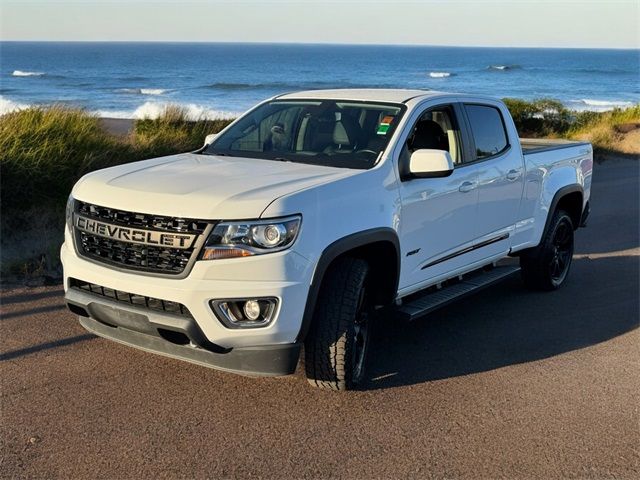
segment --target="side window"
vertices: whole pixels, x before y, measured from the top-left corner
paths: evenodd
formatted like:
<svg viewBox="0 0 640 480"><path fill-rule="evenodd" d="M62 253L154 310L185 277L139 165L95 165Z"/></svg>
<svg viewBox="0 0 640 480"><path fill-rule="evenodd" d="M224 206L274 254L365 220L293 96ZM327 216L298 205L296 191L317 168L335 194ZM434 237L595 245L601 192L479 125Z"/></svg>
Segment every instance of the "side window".
<svg viewBox="0 0 640 480"><path fill-rule="evenodd" d="M410 154L419 149L435 149L448 151L455 165L462 163L462 152L460 140L460 133L453 109L450 105L427 110L418 120L414 126L411 133L408 138L401 155L407 164Z"/></svg>
<svg viewBox="0 0 640 480"><path fill-rule="evenodd" d="M480 159L498 154L503 151L508 147L508 141L501 113L497 108L488 106L478 105L465 105L465 109L468 117L476 149L476 158Z"/></svg>

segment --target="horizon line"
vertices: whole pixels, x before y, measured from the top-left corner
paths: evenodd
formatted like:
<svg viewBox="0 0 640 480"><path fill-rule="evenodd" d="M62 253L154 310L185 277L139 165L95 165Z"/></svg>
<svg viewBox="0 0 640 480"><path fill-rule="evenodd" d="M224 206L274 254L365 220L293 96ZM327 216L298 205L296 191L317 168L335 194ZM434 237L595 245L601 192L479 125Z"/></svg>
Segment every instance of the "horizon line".
<svg viewBox="0 0 640 480"><path fill-rule="evenodd" d="M306 46L344 46L367 47L416 47L439 48L485 48L508 49L512 50L517 49L542 49L585 50L640 50L640 46L630 47L612 47L576 46L507 46L485 45L454 45L432 44L408 43L365 43L331 42L299 42L289 41L285 42L269 41L225 41L213 40L209 41L195 40L50 40L34 39L24 40L0 39L0 43L82 43L145 44L191 44L252 45L274 45L293 46L297 45Z"/></svg>

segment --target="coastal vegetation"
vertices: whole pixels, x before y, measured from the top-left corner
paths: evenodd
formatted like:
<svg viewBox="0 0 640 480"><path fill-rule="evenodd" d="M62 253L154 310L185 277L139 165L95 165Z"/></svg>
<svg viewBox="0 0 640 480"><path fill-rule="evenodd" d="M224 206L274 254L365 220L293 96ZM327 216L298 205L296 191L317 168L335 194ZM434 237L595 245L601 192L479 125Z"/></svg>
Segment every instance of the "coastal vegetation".
<svg viewBox="0 0 640 480"><path fill-rule="evenodd" d="M99 118L82 110L59 106L30 108L0 116L0 165L2 177L1 200L3 212L43 205L63 206L74 183L84 174L98 169L139 160L193 150L201 146L206 134L219 132L230 120L205 120L193 122L187 120L186 112L178 107L168 106L159 118L138 120L133 123L133 129L128 135L114 135L106 129Z"/></svg>
<svg viewBox="0 0 640 480"><path fill-rule="evenodd" d="M87 172L128 162L197 149L207 134L218 132L229 123L230 119L191 121L186 111L177 106L168 106L159 118L133 121L131 131L120 135L107 130L103 120L85 111L62 106L28 108L0 116L0 185L2 276L9 274L27 276L59 271L57 253L61 240L65 201L74 183ZM522 137L574 138L591 141L596 149L596 157L603 158L610 154L639 156L640 152L640 105L606 112L576 112L568 110L558 101L543 99L530 102L514 99L505 99Z"/></svg>
<svg viewBox="0 0 640 480"><path fill-rule="evenodd" d="M616 109L604 112L583 111L579 112L569 110L560 102L550 99L543 99L532 101L527 101L516 99L504 99L517 127L521 137L532 137L565 138L588 141L593 144L597 159L609 154L640 155L640 104L623 109Z"/></svg>

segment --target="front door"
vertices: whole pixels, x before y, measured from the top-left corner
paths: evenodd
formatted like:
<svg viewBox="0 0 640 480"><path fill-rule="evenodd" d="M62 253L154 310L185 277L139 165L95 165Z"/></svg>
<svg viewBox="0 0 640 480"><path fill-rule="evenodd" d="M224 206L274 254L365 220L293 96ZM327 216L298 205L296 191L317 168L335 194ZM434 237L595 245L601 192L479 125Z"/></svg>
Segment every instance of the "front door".
<svg viewBox="0 0 640 480"><path fill-rule="evenodd" d="M477 236L478 170L474 164L464 165L469 155L463 149L463 135L454 104L429 108L420 116L412 128L398 159L401 178L400 193L402 200L402 218L399 230L402 248L402 260L400 284L400 291L410 291L424 285L434 278L469 264L474 253L471 248ZM455 166L452 175L442 178L410 178L408 170L410 153L418 149L437 149L449 151Z"/></svg>

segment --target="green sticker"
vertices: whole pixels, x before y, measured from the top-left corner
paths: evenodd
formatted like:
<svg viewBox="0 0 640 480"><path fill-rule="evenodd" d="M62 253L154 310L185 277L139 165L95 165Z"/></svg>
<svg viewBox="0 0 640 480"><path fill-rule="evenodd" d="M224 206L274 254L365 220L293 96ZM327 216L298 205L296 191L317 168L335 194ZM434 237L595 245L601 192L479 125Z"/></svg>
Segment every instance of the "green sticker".
<svg viewBox="0 0 640 480"><path fill-rule="evenodd" d="M386 123L382 123L378 126L377 133L379 135L385 135L388 131L390 127L390 125Z"/></svg>
<svg viewBox="0 0 640 480"><path fill-rule="evenodd" d="M385 115L382 119L378 127L377 132L378 135L385 135L388 131L392 122L393 122L394 118L394 117L390 115Z"/></svg>

